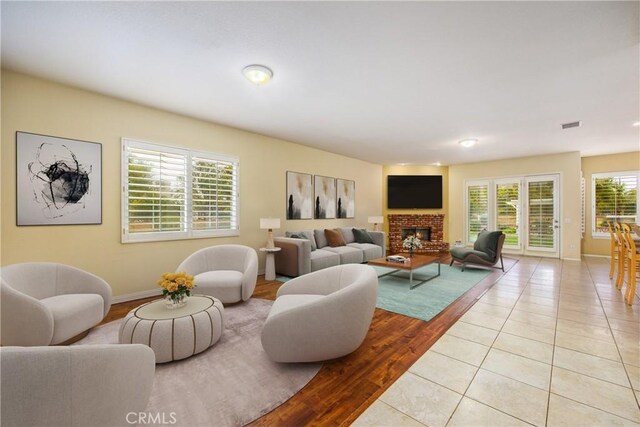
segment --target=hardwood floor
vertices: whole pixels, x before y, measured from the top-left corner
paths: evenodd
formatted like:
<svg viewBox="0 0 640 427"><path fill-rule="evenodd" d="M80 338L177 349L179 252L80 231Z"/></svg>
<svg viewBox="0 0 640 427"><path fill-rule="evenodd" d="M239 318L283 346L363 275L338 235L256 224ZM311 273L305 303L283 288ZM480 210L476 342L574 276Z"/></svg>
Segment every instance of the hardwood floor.
<svg viewBox="0 0 640 427"><path fill-rule="evenodd" d="M279 407L250 424L252 426L294 426L311 425L348 426L380 395L422 355L428 350L431 346L502 274L498 269L493 272L430 321L426 322L376 308L371 326L363 344L357 351L347 356L324 363L319 373L299 392ZM267 281L260 275L253 297L273 300L281 283L276 281ZM156 298L148 298L114 305L103 323L124 317L130 309ZM518 261L505 258L505 270L509 269Z"/></svg>

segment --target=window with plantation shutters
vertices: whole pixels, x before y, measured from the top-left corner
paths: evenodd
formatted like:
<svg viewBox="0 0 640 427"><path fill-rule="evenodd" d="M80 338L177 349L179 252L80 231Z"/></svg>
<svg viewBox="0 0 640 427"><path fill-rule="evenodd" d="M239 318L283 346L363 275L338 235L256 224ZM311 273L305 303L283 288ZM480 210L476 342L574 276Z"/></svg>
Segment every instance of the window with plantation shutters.
<svg viewBox="0 0 640 427"><path fill-rule="evenodd" d="M488 228L489 220L489 182L485 183L467 183L467 241L469 243L475 242L478 233L483 229Z"/></svg>
<svg viewBox="0 0 640 427"><path fill-rule="evenodd" d="M123 175L122 242L135 242L238 235L238 158L208 153L203 153L131 140L123 139Z"/></svg>
<svg viewBox="0 0 640 427"><path fill-rule="evenodd" d="M640 173L637 171L627 172L605 173L592 175L592 235L595 237L609 237L608 230L608 224L613 224L614 222L625 223L638 223L638 217L637 215L639 202L638 190Z"/></svg>

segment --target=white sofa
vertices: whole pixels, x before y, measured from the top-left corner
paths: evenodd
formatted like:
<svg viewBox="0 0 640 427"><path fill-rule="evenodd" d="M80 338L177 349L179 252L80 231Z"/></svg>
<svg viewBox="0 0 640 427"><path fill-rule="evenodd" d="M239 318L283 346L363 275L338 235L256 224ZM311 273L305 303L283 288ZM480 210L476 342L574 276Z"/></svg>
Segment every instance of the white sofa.
<svg viewBox="0 0 640 427"><path fill-rule="evenodd" d="M269 357L275 362L312 362L333 359L353 352L361 345L369 329L377 302L378 280L376 272L372 267L358 264L347 264L328 268L290 280L280 287L275 301L265 323L261 336L262 346Z"/></svg>
<svg viewBox="0 0 640 427"><path fill-rule="evenodd" d="M103 279L90 273L67 265L51 263L21 263L3 267L0 271L1 317L1 343L6 346L36 346L61 344L88 330L102 321L109 311L111 304L111 288Z"/></svg>
<svg viewBox="0 0 640 427"><path fill-rule="evenodd" d="M144 411L149 400L155 372L155 359L153 351L147 346L137 344L133 345L93 345L34 347L0 347L0 362L2 370L0 415L2 426L124 426L136 424L138 413Z"/></svg>
<svg viewBox="0 0 640 427"><path fill-rule="evenodd" d="M374 243L356 243L352 227L343 227L339 229L346 243L346 246L334 247L329 246L323 229L309 230L298 232L287 232L287 237L279 237L274 238L275 246L282 249L275 254L275 265L277 274L294 277L325 268L333 266L351 263L362 263L377 258L383 257L386 253L385 232L368 231ZM292 234L298 235L303 232L306 238L294 238L288 237Z"/></svg>
<svg viewBox="0 0 640 427"><path fill-rule="evenodd" d="M199 250L187 257L177 268L176 272L185 272L194 276L195 293L207 295L217 298L223 303L232 303L249 300L256 286L258 267L258 259L256 251L252 248L241 245L217 245Z"/></svg>

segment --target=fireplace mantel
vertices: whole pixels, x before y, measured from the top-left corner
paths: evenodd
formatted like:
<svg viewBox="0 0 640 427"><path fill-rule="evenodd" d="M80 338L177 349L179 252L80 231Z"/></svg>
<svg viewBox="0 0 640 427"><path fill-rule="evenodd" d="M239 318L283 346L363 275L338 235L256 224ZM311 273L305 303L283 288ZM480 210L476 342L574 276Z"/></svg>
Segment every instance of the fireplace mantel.
<svg viewBox="0 0 640 427"><path fill-rule="evenodd" d="M402 247L402 230L408 228L431 228L431 240L422 242L422 248L415 251L418 253L435 253L449 250L449 244L443 240L444 222L444 214L388 214L389 234L389 249L391 253L400 253L405 251Z"/></svg>

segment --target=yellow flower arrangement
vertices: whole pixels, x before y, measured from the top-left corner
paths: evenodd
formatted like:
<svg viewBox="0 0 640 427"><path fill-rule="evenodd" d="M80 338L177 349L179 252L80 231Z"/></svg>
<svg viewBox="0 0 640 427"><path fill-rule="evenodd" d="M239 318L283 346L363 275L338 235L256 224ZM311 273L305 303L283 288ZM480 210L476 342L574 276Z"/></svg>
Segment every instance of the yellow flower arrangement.
<svg viewBox="0 0 640 427"><path fill-rule="evenodd" d="M184 272L178 272L176 273L164 273L159 281L157 282L159 286L163 288L162 294L166 298L177 301L182 299L186 296L191 296L191 291L195 286L194 281L194 277Z"/></svg>

